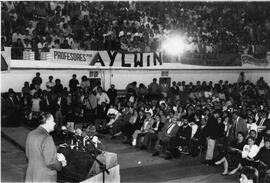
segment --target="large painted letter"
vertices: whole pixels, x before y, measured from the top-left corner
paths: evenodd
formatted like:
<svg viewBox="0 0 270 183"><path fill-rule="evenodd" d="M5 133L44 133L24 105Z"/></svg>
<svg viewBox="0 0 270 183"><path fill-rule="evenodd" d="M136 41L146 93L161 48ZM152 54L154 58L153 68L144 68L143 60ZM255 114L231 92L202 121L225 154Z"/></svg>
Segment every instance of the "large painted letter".
<svg viewBox="0 0 270 183"><path fill-rule="evenodd" d="M141 66L139 67L143 67L143 53L139 53L140 55L140 60L137 60L137 53L134 53L134 67Z"/></svg>
<svg viewBox="0 0 270 183"><path fill-rule="evenodd" d="M131 64L129 64L125 63L125 53L122 53L122 58L121 56L122 63L122 67L131 67Z"/></svg>
<svg viewBox="0 0 270 183"><path fill-rule="evenodd" d="M158 65L157 64L156 60L157 61L159 62L159 65L162 65L161 54L161 52L158 53L154 52L153 51L153 55L154 65Z"/></svg>
<svg viewBox="0 0 270 183"><path fill-rule="evenodd" d="M91 61L89 65L93 65L92 66L96 65L97 61L98 62L102 65L100 66L105 66L105 65L99 53L98 51Z"/></svg>
<svg viewBox="0 0 270 183"><path fill-rule="evenodd" d="M110 51L107 51L108 54L110 59L110 65L108 66L113 66L117 53L115 50L112 55Z"/></svg>

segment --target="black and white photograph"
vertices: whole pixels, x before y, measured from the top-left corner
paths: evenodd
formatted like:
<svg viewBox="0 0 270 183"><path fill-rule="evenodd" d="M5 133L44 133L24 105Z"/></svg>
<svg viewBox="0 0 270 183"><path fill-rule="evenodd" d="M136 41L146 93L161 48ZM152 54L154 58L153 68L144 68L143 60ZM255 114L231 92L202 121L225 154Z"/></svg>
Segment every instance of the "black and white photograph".
<svg viewBox="0 0 270 183"><path fill-rule="evenodd" d="M167 0L91 0L11 1L1 0L1 168L1 182L112 183L270 183L270 1L239 1L197 0L193 1Z"/></svg>

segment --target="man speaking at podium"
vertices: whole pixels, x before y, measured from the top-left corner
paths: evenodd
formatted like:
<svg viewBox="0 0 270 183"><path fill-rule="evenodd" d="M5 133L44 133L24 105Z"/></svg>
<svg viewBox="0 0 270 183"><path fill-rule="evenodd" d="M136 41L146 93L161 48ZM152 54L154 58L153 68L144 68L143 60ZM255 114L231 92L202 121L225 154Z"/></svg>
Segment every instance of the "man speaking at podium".
<svg viewBox="0 0 270 183"><path fill-rule="evenodd" d="M57 154L57 150L52 137L52 136L48 133L54 131L55 122L53 116L49 113L42 113L40 116L40 126L34 130L29 133L27 137L25 149L26 156L28 160L28 165L26 175L25 182L57 182L57 171L61 171L62 167L66 166L66 162L65 157L61 154Z"/></svg>

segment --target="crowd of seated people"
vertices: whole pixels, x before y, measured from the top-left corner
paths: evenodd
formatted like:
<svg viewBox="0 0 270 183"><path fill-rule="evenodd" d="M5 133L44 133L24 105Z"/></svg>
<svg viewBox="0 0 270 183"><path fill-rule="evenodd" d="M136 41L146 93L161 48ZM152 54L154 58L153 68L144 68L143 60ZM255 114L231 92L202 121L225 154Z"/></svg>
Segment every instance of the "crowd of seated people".
<svg viewBox="0 0 270 183"><path fill-rule="evenodd" d="M222 80L217 83L197 82L195 86L193 83L175 82L168 90L164 90L155 77L148 87L141 83L137 88L137 82L132 82L126 86L126 97L121 99L117 98L117 91L113 84L107 92L103 90L100 83L96 86L91 86L87 77L83 76L80 83L74 74L70 80L69 86L63 86L60 79L54 79L51 75L46 82L46 88L39 88L45 78L41 78L40 73L36 73L30 85L26 81L21 94L17 94L11 89L2 98L2 117L6 116L7 124L16 119L25 120L25 124L35 123L35 119L42 110L53 114L58 128L70 121L78 123L83 123L85 128L95 128L98 133L110 134L112 139L123 137L123 143L151 151L153 156L165 156L165 159L180 158L182 153L194 156L205 154L205 163L212 165L218 165L223 164L224 168L222 175L232 175L248 166L254 167L259 171L261 180L267 179L270 165L269 159L270 147L270 128L269 87L262 76L255 84L245 79L243 73L237 83L230 83Z"/></svg>
<svg viewBox="0 0 270 183"><path fill-rule="evenodd" d="M22 50L32 50L37 53L41 51L47 51L51 48L93 50L119 50L133 52L159 50L162 41L169 35L181 32L190 46L189 52L211 53L224 52L238 52L244 49L253 52L264 52L265 48L269 51L270 39L270 14L269 5L265 2L255 3L257 2L213 2L209 3L203 2L138 2L134 1L130 2L73 2L69 1L57 2L15 2L9 1L1 4L2 26L1 39L5 46L13 46L14 52L13 58L22 58ZM40 54L36 54L37 59Z"/></svg>

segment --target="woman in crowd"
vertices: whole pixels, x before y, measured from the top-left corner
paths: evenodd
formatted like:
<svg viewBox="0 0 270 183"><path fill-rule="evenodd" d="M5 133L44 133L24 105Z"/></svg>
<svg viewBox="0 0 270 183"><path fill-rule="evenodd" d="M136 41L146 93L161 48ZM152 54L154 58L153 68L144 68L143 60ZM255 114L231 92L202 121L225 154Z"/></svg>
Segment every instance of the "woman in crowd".
<svg viewBox="0 0 270 183"><path fill-rule="evenodd" d="M158 132L162 129L164 125L165 124L161 122L161 120L160 115L156 115L154 121L153 125L152 126L144 136L141 144L141 149L145 149L150 146L155 144L156 141L158 137L157 136Z"/></svg>
<svg viewBox="0 0 270 183"><path fill-rule="evenodd" d="M143 124L140 130L135 130L132 136L133 137L132 144L134 146L136 146L137 142L138 139L136 138L144 136L146 134L150 131L151 131L151 128L154 122L153 117L152 119L151 114L150 112L146 112L146 119L145 119Z"/></svg>
<svg viewBox="0 0 270 183"><path fill-rule="evenodd" d="M229 163L229 161L231 165L232 164L236 162L237 166L241 159L241 155L243 147L244 147L245 143L244 139L245 139L243 134L242 132L238 132L237 136L237 140L233 142L232 143L228 148L226 152L220 155L221 158L217 161L215 163L216 165L223 164L224 168L224 170L222 173L222 175L227 175L228 173Z"/></svg>
<svg viewBox="0 0 270 183"><path fill-rule="evenodd" d="M40 104L41 100L38 96L38 93L35 93L32 99L32 111L33 115L37 115L40 111Z"/></svg>
<svg viewBox="0 0 270 183"><path fill-rule="evenodd" d="M124 138L124 143L129 143L128 138L129 140L136 129L136 125L139 118L138 111L133 108L129 109L131 110L131 115L127 124L121 127L123 128L120 129L123 134Z"/></svg>
<svg viewBox="0 0 270 183"><path fill-rule="evenodd" d="M250 130L255 130L257 132L258 127L256 123L252 117L253 116L249 116L247 120L247 124L248 132L252 131Z"/></svg>
<svg viewBox="0 0 270 183"><path fill-rule="evenodd" d="M263 167L263 170L266 172L270 173L270 136L269 136L265 138L264 139L264 145L260 150L254 159L260 163ZM256 167L257 167L259 170L260 166L258 166L258 163Z"/></svg>
<svg viewBox="0 0 270 183"><path fill-rule="evenodd" d="M241 155L242 153L242 158L240 162L237 167L238 168L233 169L229 174L232 175L234 174L244 166L252 165L252 162L259 151L259 147L255 144L255 138L251 136L249 136L247 140L247 145L244 146Z"/></svg>

